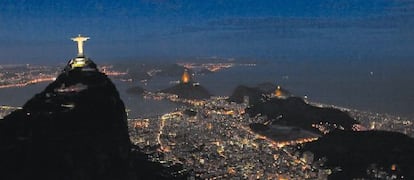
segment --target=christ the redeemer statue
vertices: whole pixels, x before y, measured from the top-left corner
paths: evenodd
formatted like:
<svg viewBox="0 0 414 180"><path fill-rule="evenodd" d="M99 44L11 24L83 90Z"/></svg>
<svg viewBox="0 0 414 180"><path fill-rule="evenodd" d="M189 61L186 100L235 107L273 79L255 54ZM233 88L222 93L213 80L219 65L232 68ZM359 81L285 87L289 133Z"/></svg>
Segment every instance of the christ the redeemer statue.
<svg viewBox="0 0 414 180"><path fill-rule="evenodd" d="M78 43L78 57L82 57L84 56L83 51L83 43L89 39L91 38L87 37L84 37L79 34L77 37L73 38L70 39Z"/></svg>

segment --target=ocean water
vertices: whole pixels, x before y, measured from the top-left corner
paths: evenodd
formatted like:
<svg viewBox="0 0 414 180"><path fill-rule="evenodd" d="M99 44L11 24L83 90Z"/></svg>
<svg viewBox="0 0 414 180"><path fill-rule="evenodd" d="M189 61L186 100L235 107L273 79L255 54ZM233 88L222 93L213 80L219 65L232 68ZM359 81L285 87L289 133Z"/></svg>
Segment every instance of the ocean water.
<svg viewBox="0 0 414 180"><path fill-rule="evenodd" d="M241 84L253 86L262 82L271 82L280 85L297 96L307 96L310 101L332 104L344 107L367 111L392 114L414 119L414 63L410 62L378 62L374 63L364 62L269 62L260 64L254 67L238 67L220 72L215 74L197 77L198 81L209 89L213 94L224 95L229 95L237 85Z"/></svg>
<svg viewBox="0 0 414 180"><path fill-rule="evenodd" d="M39 93L44 90L49 83L40 83L36 84L33 84L28 86L22 87L4 88L0 89L0 105L5 105L18 107L23 106L25 102L31 98L36 94Z"/></svg>
<svg viewBox="0 0 414 180"><path fill-rule="evenodd" d="M414 119L414 63L409 61L405 62L364 62L360 61L324 62L320 61L296 62L277 62L270 61L258 63L256 66L236 66L232 68L220 71L216 73L196 76L195 80L208 89L213 95L230 95L235 87L242 84L252 86L265 82L271 82L280 85L297 96L307 96L310 101L336 105L344 107L367 111L390 114ZM157 91L173 85L168 82L180 79L180 77L159 77L148 81L146 85L140 82L132 83L113 80L119 91L122 98L128 109L131 109L130 118L159 115L173 110L179 106L176 104L164 101L145 100L142 97L125 93L127 88L138 85L146 89L153 91ZM22 106L27 100L37 93L42 91L48 83L41 83L21 88L14 88L0 89L0 105Z"/></svg>
<svg viewBox="0 0 414 180"><path fill-rule="evenodd" d="M129 111L128 114L128 118L133 118L152 117L161 115L175 110L180 105L167 101L163 100L161 101L157 100L145 99L139 95L130 94L126 93L127 89L136 85L136 84L128 82L124 82L113 79L114 84L115 84L126 107Z"/></svg>

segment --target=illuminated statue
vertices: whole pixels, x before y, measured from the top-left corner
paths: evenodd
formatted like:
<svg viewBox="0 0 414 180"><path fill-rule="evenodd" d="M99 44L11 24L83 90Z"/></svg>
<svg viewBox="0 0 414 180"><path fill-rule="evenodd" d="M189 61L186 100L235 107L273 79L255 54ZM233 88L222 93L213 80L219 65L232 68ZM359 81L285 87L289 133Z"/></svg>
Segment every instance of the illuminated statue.
<svg viewBox="0 0 414 180"><path fill-rule="evenodd" d="M77 42L78 48L78 55L74 58L70 60L64 70L64 72L71 72L72 70L89 71L99 71L97 68L96 64L89 58L84 55L83 46L85 41L86 41L91 38L87 37L84 37L79 34L77 37L71 38L71 40Z"/></svg>
<svg viewBox="0 0 414 180"><path fill-rule="evenodd" d="M82 57L84 56L83 51L83 42L87 41L87 40L91 38L88 37L84 37L79 34L77 37L73 38L70 39L76 42L77 42L78 46L78 57Z"/></svg>
<svg viewBox="0 0 414 180"><path fill-rule="evenodd" d="M79 34L77 37L72 38L70 39L76 42L77 42L78 48L78 53L77 57L71 60L70 63L69 63L72 69L77 67L82 68L86 66L87 64L88 58L85 57L83 53L83 46L85 41L89 39L89 37L84 37Z"/></svg>

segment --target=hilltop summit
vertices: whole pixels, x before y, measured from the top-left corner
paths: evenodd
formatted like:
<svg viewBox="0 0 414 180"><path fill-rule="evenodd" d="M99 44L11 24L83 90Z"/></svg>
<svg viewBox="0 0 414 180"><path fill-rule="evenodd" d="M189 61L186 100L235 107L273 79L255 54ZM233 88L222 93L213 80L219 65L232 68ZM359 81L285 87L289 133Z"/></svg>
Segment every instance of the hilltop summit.
<svg viewBox="0 0 414 180"><path fill-rule="evenodd" d="M95 64L88 58L78 57L71 61L55 81L48 85L46 89L26 102L22 109L14 111L0 122L0 179L127 179L129 166L130 142L128 133L127 118L124 105L115 86L106 75L98 71ZM81 66L73 66L78 58L84 58L86 63Z"/></svg>
<svg viewBox="0 0 414 180"><path fill-rule="evenodd" d="M97 71L84 72L77 69L63 73L42 92L36 95L25 104L22 109L16 111L5 117L0 126L0 155L2 160L0 166L2 179L30 179L36 177L40 179L122 179L128 169L128 159L130 148L130 144L126 119L125 107L114 85L104 74Z"/></svg>
<svg viewBox="0 0 414 180"><path fill-rule="evenodd" d="M197 83L194 83L189 73L185 70L181 78L181 79L180 83L168 88L161 91L161 92L166 93L174 94L179 96L180 98L189 99L206 99L210 98L211 95L209 91L205 88Z"/></svg>

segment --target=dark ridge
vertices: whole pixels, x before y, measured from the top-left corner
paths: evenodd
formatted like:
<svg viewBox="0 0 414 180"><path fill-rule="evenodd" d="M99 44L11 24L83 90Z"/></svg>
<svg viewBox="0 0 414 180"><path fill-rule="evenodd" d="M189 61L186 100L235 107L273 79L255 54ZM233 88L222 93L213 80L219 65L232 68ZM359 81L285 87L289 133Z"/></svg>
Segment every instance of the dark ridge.
<svg viewBox="0 0 414 180"><path fill-rule="evenodd" d="M241 85L237 87L229 98L229 101L237 103L243 103L245 95L246 96L249 98L249 104L254 104L262 102L262 99L264 99L264 94L266 93L257 88Z"/></svg>
<svg viewBox="0 0 414 180"><path fill-rule="evenodd" d="M256 88L267 94L269 94L275 92L275 90L276 90L278 86L276 84L269 82L263 82L265 83L261 83L257 85L256 84Z"/></svg>
<svg viewBox="0 0 414 180"><path fill-rule="evenodd" d="M335 124L344 128L344 130L352 130L353 124L359 124L359 122L352 118L346 113L334 108L321 108L310 105L304 102L304 100L298 97L290 97L285 99L277 98L270 98L263 102L259 102L252 105L248 108L246 108L246 112L252 117L253 117L259 114L264 115L273 120L272 123L278 125L298 127L309 131L314 132L321 134L319 130L313 127L312 128L312 124L318 124L321 122L325 123L326 122L332 126Z"/></svg>
<svg viewBox="0 0 414 180"><path fill-rule="evenodd" d="M266 82L268 83L263 83L259 84L255 87L250 87L243 85L241 85L237 86L229 98L229 101L238 103L242 103L244 100L245 96L249 97L249 105L250 105L262 102L265 97L275 93L275 92L279 87L280 95L286 97L292 96L291 95L291 93L285 89L278 86L272 83Z"/></svg>
<svg viewBox="0 0 414 180"><path fill-rule="evenodd" d="M190 99L207 99L211 97L211 95L208 91L207 89L200 85L194 85L191 83L181 83L163 90L161 92L165 93L174 94L179 96L179 98Z"/></svg>
<svg viewBox="0 0 414 180"><path fill-rule="evenodd" d="M400 133L395 132L377 131L334 131L321 138L314 142L306 143L302 149L305 151L309 151L314 153L316 159L326 157L327 159L325 166L331 168L340 167L342 171L333 173L329 178L332 179L350 179L359 178L372 179L374 174L366 173L368 169L375 169L387 172L389 175L393 174L400 178L404 175L404 179L414 179L414 166L412 165L414 158L414 139ZM391 169L394 163L396 170Z"/></svg>

